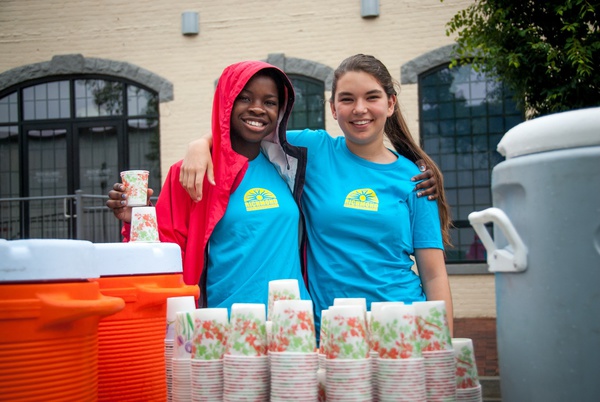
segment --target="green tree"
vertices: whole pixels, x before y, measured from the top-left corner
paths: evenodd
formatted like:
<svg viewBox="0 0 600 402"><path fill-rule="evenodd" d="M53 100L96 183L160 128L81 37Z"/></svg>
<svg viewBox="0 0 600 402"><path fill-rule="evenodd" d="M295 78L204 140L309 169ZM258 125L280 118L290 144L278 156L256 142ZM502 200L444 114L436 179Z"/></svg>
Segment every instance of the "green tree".
<svg viewBox="0 0 600 402"><path fill-rule="evenodd" d="M457 44L451 67L471 62L475 71L481 71L500 80L514 92L518 104L529 118L552 113L600 105L600 2L581 0L475 0L474 4L457 13L447 25L446 35L457 34Z"/></svg>

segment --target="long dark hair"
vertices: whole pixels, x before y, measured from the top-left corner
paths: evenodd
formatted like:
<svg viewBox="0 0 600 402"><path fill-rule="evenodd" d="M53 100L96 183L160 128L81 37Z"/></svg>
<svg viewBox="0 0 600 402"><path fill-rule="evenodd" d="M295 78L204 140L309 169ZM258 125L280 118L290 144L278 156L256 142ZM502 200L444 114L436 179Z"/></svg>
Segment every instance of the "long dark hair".
<svg viewBox="0 0 600 402"><path fill-rule="evenodd" d="M384 129L385 134L397 152L401 155L414 162L420 159L424 160L427 167L432 170L438 187L438 206L443 240L445 245L451 246L449 230L451 225L449 208L444 191L443 178L441 171L434 161L418 146L409 131L408 126L396 101L394 108L394 112L386 121ZM346 72L364 72L374 77L383 88L388 97L397 95L396 87L400 88L383 63L373 56L361 54L357 54L344 60L335 71L332 86L331 103L335 98L337 82Z"/></svg>

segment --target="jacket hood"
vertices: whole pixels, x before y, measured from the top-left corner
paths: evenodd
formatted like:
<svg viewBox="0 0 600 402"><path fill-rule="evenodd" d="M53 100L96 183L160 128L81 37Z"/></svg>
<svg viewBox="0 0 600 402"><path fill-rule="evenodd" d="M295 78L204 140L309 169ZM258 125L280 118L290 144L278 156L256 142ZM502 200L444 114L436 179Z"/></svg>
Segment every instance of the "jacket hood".
<svg viewBox="0 0 600 402"><path fill-rule="evenodd" d="M215 180L222 185L224 190L231 191L231 187L235 185L236 178L240 171L244 174L247 167L247 158L238 154L232 149L230 136L231 124L231 114L235 100L248 82L256 73L262 70L270 70L280 78L280 83L284 83L284 98L281 102L281 106L276 130L262 141L280 144L285 136L285 129L294 101L294 90L289 78L278 68L263 61L244 61L227 66L220 76L214 96L212 114L212 125L213 147L212 153L215 170ZM231 178L231 174L236 175Z"/></svg>

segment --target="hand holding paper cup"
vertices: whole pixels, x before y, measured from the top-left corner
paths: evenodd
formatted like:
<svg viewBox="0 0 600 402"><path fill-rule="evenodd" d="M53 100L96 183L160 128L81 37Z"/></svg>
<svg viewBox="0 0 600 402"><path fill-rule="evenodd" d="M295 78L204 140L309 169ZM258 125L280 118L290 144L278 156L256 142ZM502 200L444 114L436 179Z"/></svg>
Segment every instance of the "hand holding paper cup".
<svg viewBox="0 0 600 402"><path fill-rule="evenodd" d="M131 207L148 205L147 195L149 171L145 170L128 170L120 173L127 197L127 206Z"/></svg>

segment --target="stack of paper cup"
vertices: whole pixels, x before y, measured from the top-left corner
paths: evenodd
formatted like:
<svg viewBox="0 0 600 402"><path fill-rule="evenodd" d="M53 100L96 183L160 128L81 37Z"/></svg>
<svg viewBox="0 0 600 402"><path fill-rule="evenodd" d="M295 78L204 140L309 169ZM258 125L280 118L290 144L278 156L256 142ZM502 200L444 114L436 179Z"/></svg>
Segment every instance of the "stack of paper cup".
<svg viewBox="0 0 600 402"><path fill-rule="evenodd" d="M456 400L456 366L450 333L447 319L445 301L424 301L413 303L417 314L417 322L419 334L419 342L425 362L425 367L428 401L441 401Z"/></svg>
<svg viewBox="0 0 600 402"><path fill-rule="evenodd" d="M378 401L399 401L422 402L427 401L424 360L421 355L418 339L415 308L411 305L404 305L400 303L388 303L372 310L372 335L374 342L374 347L378 354L375 381Z"/></svg>
<svg viewBox="0 0 600 402"><path fill-rule="evenodd" d="M312 300L279 300L274 302L272 317L272 339L269 345L269 352L271 376L270 393L272 402L283 402L293 400L313 401L317 400L317 378L318 360L316 348L316 340Z"/></svg>
<svg viewBox="0 0 600 402"><path fill-rule="evenodd" d="M320 333L319 338L319 347L318 351L319 369L325 370L326 366L326 361L328 338L328 327L329 323L328 318L328 310L321 310L321 323L319 333Z"/></svg>
<svg viewBox="0 0 600 402"><path fill-rule="evenodd" d="M377 401L378 391L378 381L376 375L378 369L377 360L379 356L378 350L380 342L379 338L382 334L381 323L380 316L381 318L381 310L383 306L392 304L403 305L403 302L371 302L371 311L369 311L367 317L369 328L369 344L372 369L372 378L374 401Z"/></svg>
<svg viewBox="0 0 600 402"><path fill-rule="evenodd" d="M172 366L172 400L175 402L188 402L191 398L191 368L192 342L194 330L193 317L193 312L185 311L180 311L176 313L175 328L175 339L173 351Z"/></svg>
<svg viewBox="0 0 600 402"><path fill-rule="evenodd" d="M371 366L365 316L365 307L357 305L339 305L329 307L327 316L329 321L328 330L326 373L326 393L327 401L365 401L370 402L372 398L372 387Z"/></svg>
<svg viewBox="0 0 600 402"><path fill-rule="evenodd" d="M326 367L328 336L328 310L321 310L321 323L319 333L318 363L319 368L317 372L318 392L318 401L322 402L326 401Z"/></svg>
<svg viewBox="0 0 600 402"><path fill-rule="evenodd" d="M294 279L281 279L269 281L268 286L267 320L272 321L272 313L275 301L282 300L300 300L300 293L298 280Z"/></svg>
<svg viewBox="0 0 600 402"><path fill-rule="evenodd" d="M223 360L229 325L227 308L204 308L193 311L194 329L192 344L191 377L191 402L221 401L223 393Z"/></svg>
<svg viewBox="0 0 600 402"><path fill-rule="evenodd" d="M482 390L479 380L472 339L466 338L452 338L452 342L456 364L456 387L457 401L470 402L482 402Z"/></svg>
<svg viewBox="0 0 600 402"><path fill-rule="evenodd" d="M257 401L268 401L270 377L269 372L269 362L267 352L267 341L265 321L266 315L264 304L245 303L234 303L231 308L230 325L230 331L226 346L226 351L223 362L224 382L223 401L228 402L234 402L246 400Z"/></svg>
<svg viewBox="0 0 600 402"><path fill-rule="evenodd" d="M164 344L165 344L165 370L167 385L167 400L172 401L173 374L172 365L174 355L175 331L176 313L179 311L192 311L196 309L195 300L193 296L183 296L181 297L173 297L167 298L166 332Z"/></svg>

